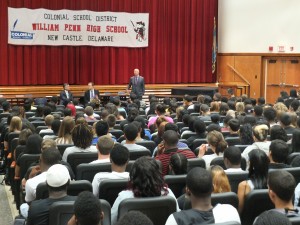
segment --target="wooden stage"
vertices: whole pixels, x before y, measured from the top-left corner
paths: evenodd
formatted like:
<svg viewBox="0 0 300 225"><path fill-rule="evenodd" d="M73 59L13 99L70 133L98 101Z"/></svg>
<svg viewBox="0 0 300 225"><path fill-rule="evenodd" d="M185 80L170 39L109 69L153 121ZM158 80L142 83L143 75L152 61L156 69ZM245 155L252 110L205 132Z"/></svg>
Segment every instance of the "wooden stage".
<svg viewBox="0 0 300 225"><path fill-rule="evenodd" d="M59 96L60 91L63 89L62 85L36 85L32 86L0 86L0 96L9 99L13 101L16 99L18 103L26 98L41 98L53 96ZM190 83L188 84L146 84L146 88L145 94L143 97L144 100L147 101L150 94L159 95L167 95L165 96L171 95L172 88L176 88L183 87L187 88L190 87L204 87L215 88L217 87L215 83ZM113 95L117 95L121 92L125 92L127 85L95 85L95 89L99 90L101 94ZM85 91L88 89L88 85L74 85L70 84L70 90L74 96L79 96L77 97L83 96Z"/></svg>

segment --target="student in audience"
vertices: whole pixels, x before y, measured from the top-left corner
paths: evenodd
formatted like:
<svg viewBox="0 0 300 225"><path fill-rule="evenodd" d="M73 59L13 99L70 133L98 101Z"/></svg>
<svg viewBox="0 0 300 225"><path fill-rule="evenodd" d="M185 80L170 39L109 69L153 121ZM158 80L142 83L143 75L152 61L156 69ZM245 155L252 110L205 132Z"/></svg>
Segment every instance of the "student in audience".
<svg viewBox="0 0 300 225"><path fill-rule="evenodd" d="M46 181L46 177L47 171L51 166L59 163L61 157L60 153L57 149L53 148L48 148L43 151L40 157L40 165L41 173L38 175L30 179L26 182L25 189L25 201L28 203L32 202L35 199L36 195L36 189L39 183L45 182Z"/></svg>
<svg viewBox="0 0 300 225"><path fill-rule="evenodd" d="M277 114L275 109L272 107L268 107L264 109L263 114L264 117L270 127L271 127L277 124L275 120L276 120L276 114Z"/></svg>
<svg viewBox="0 0 300 225"><path fill-rule="evenodd" d="M68 221L68 225L97 225L102 224L102 222L105 216L109 216L103 213L99 199L94 196L91 192L87 191L82 191L78 196L74 204L74 214L70 220Z"/></svg>
<svg viewBox="0 0 300 225"><path fill-rule="evenodd" d="M22 129L22 122L21 118L17 116L13 116L11 119L11 120L9 124L8 133L7 132L4 138L4 149L7 150L8 150L8 143L9 145L8 140L8 135L13 132L16 133L20 133Z"/></svg>
<svg viewBox="0 0 300 225"><path fill-rule="evenodd" d="M72 153L79 152L97 152L97 150L96 146L91 146L93 135L91 128L89 128L89 126L82 124L78 124L80 125L76 125L72 131L72 138L74 145L74 146L66 148L66 149L63 154L62 159L63 161L67 162L68 155Z"/></svg>
<svg viewBox="0 0 300 225"><path fill-rule="evenodd" d="M240 136L241 144L244 145L252 145L254 142L252 132L252 126L249 124L245 124L242 126L240 126L239 134Z"/></svg>
<svg viewBox="0 0 300 225"><path fill-rule="evenodd" d="M125 120L121 121L120 126L122 131L123 130L124 132L124 128L126 124L133 122L135 118L139 115L139 110L135 107L133 107L129 109L128 112L128 116Z"/></svg>
<svg viewBox="0 0 300 225"><path fill-rule="evenodd" d="M263 151L264 151L267 155L269 151L270 141L267 141L267 137L269 129L267 125L263 124L262 125L258 125L254 126L252 130L254 142L251 146L246 147L242 154L242 158L243 156L246 160L247 161L249 160L249 156L248 155L251 151L255 149L259 149Z"/></svg>
<svg viewBox="0 0 300 225"><path fill-rule="evenodd" d="M188 224L197 224L220 223L230 221L235 221L240 223L239 215L236 209L232 206L228 204L218 204L214 207L212 206L211 201L211 194L213 190L213 186L211 173L204 169L199 167L196 167L189 171L186 180L186 195L190 198L192 209L182 211L171 214L167 220L165 225Z"/></svg>
<svg viewBox="0 0 300 225"><path fill-rule="evenodd" d="M178 138L180 136L179 134L179 130L177 125L173 123L167 123L166 125L165 123L165 127L164 131L172 130L176 132L178 134ZM179 140L177 145L178 149L187 149L189 148L188 145L183 142L182 142Z"/></svg>
<svg viewBox="0 0 300 225"><path fill-rule="evenodd" d="M68 116L66 116L63 120L60 126L57 139L55 139L56 143L59 144L73 144L72 135L72 131L75 125L75 123L72 117Z"/></svg>
<svg viewBox="0 0 300 225"><path fill-rule="evenodd" d="M269 161L268 157L264 151L257 149L253 149L249 154L249 163L250 161L249 169L249 179L245 181L243 181L239 184L237 193L239 200L239 212L241 213L243 209L244 205L244 201L247 194L251 191L255 189L265 189L267 188L267 184L268 170Z"/></svg>
<svg viewBox="0 0 300 225"><path fill-rule="evenodd" d="M289 154L289 150L288 145L284 141L277 139L276 139L272 141L270 145L269 156L270 163L269 165L269 169L275 169L288 168L292 166L285 164L286 161Z"/></svg>
<svg viewBox="0 0 300 225"><path fill-rule="evenodd" d="M288 140L288 138L285 130L279 125L275 125L271 127L270 132L270 141L277 140L275 139L283 140L285 142L289 141Z"/></svg>
<svg viewBox="0 0 300 225"><path fill-rule="evenodd" d="M224 171L227 173L239 172L243 172L243 170L241 168L241 161L242 157L241 156L241 152L239 148L234 146L229 146L229 147L225 149L223 157L224 159L224 163L226 168L228 168Z"/></svg>
<svg viewBox="0 0 300 225"><path fill-rule="evenodd" d="M194 109L193 98L192 96L186 94L185 96L184 94L183 101L183 105L185 109L192 110Z"/></svg>
<svg viewBox="0 0 300 225"><path fill-rule="evenodd" d="M152 136L149 129L147 127L145 119L141 116L138 116L133 120L138 122L141 123L141 128L143 129L141 133L141 137L146 139L151 140Z"/></svg>
<svg viewBox="0 0 300 225"><path fill-rule="evenodd" d="M177 148L179 137L178 139L178 135L175 131L171 130L169 130L164 132L163 137L163 141L158 146L157 156L154 158L162 162L162 175L164 176L168 174L168 168L171 156L176 153L181 153L187 157L185 158L193 158L196 156L195 155L192 151L188 150L182 150Z"/></svg>
<svg viewBox="0 0 300 225"><path fill-rule="evenodd" d="M129 173L125 171L129 160L129 152L127 148L121 145L117 144L112 148L110 155L110 159L112 172L100 172L96 174L94 178L92 183L94 196L98 197L99 195L99 186L101 185L101 181L102 181L106 179L128 179L129 177Z"/></svg>
<svg viewBox="0 0 300 225"><path fill-rule="evenodd" d="M53 133L53 131L51 127L52 123L54 120L54 116L50 114L46 116L45 119L45 124L47 127L46 129L42 129L39 133L39 134L48 133Z"/></svg>
<svg viewBox="0 0 300 225"><path fill-rule="evenodd" d="M231 119L230 121L229 119L228 125L229 131L230 133L226 136L229 137L239 137L238 130L239 132L240 127L240 123L238 119Z"/></svg>
<svg viewBox="0 0 300 225"><path fill-rule="evenodd" d="M254 225L292 225L290 221L286 216L281 213L280 213L275 210L269 210L260 214L255 220L253 224Z"/></svg>
<svg viewBox="0 0 300 225"><path fill-rule="evenodd" d="M141 123L137 121L133 121L131 124L135 125L137 127L138 131L137 138L136 136L135 142L143 141L147 141L141 137L143 136L144 137L145 135L144 130L141 125Z"/></svg>
<svg viewBox="0 0 300 225"><path fill-rule="evenodd" d="M109 114L106 119L105 121L106 121L109 127L109 131L114 130L114 126L116 125L116 116L113 114Z"/></svg>
<svg viewBox="0 0 300 225"><path fill-rule="evenodd" d="M210 164L213 159L218 157L222 157L223 155L224 150L227 148L227 142L225 141L223 136L222 133L221 133L217 131L212 131L207 134L207 143L209 144L202 144L199 148L199 150L198 157L204 159L204 160L206 164L206 168L209 168ZM213 153L213 154L208 155L204 154L209 150L207 149L211 149ZM207 147L209 146L210 148Z"/></svg>
<svg viewBox="0 0 300 225"><path fill-rule="evenodd" d="M204 121L211 121L210 110L209 106L205 104L202 104L200 107L200 114L199 118Z"/></svg>
<svg viewBox="0 0 300 225"><path fill-rule="evenodd" d="M295 128L292 124L292 119L290 114L288 113L282 113L280 117L280 124L285 130L287 134L292 134L294 132Z"/></svg>
<svg viewBox="0 0 300 225"><path fill-rule="evenodd" d="M91 106L87 106L84 111L85 111L85 112L84 116L86 121L88 122L93 121L97 121L99 117L98 115L98 118L95 117L93 108Z"/></svg>
<svg viewBox="0 0 300 225"><path fill-rule="evenodd" d="M141 157L135 161L129 175L130 179L129 184L129 189L124 191L120 192L112 207L111 212L111 224L115 224L118 216L118 207L122 200L130 198L154 197L159 196L170 196L176 199L172 191L168 188L163 179L161 175L158 163L153 159L149 157ZM177 211L179 211L179 208L177 204Z"/></svg>
<svg viewBox="0 0 300 225"><path fill-rule="evenodd" d="M48 198L34 201L30 205L28 214L27 225L43 224L46 225L49 223L49 209L51 205L55 202L62 201L74 201L77 197L67 195L67 189L69 185L70 181L70 177L68 169L64 166L60 164L56 164L51 166L46 173L46 184L48 188L49 196Z"/></svg>
<svg viewBox="0 0 300 225"><path fill-rule="evenodd" d="M98 151L98 159L94 161L90 162L90 164L104 163L109 162L110 162L110 152L114 146L114 142L110 136L109 135L105 135L100 137L99 137L97 142L96 147Z"/></svg>
<svg viewBox="0 0 300 225"><path fill-rule="evenodd" d="M153 225L153 222L143 213L139 211L133 211L135 210L131 211L130 211L120 218L116 225Z"/></svg>
<svg viewBox="0 0 300 225"><path fill-rule="evenodd" d="M222 193L229 192L231 191L231 187L227 176L224 170L221 166L218 165L214 165L210 167L211 175L212 173L213 187L213 193Z"/></svg>
<svg viewBox="0 0 300 225"><path fill-rule="evenodd" d="M296 128L294 132L293 132L291 144L292 150L292 152L300 152L300 129L298 128L297 130Z"/></svg>
<svg viewBox="0 0 300 225"><path fill-rule="evenodd" d="M298 217L300 216L299 211L299 209L296 205L295 209L293 203L293 198L295 190L296 184L294 177L288 172L284 170L274 170L269 173L268 182L269 196L271 200L275 206L275 210L289 217L297 216ZM298 197L300 196L295 196Z"/></svg>
<svg viewBox="0 0 300 225"><path fill-rule="evenodd" d="M54 120L51 124L51 129L53 133L51 136L51 134L47 135L44 136L43 139L51 139L55 140L58 136L59 128L60 130L61 121L58 119L54 119Z"/></svg>
<svg viewBox="0 0 300 225"><path fill-rule="evenodd" d="M180 153L176 153L171 156L169 166L169 174L172 175L178 175L187 174L187 160L186 156Z"/></svg>
<svg viewBox="0 0 300 225"><path fill-rule="evenodd" d="M155 124L156 121L158 117L163 116L164 116L166 112L165 110L166 110L164 105L160 104L159 103L156 107L156 108L155 112L157 116L153 117L150 118L148 124L149 129L151 125L154 124ZM165 116L166 120L171 123L173 123L174 122L172 118L168 116Z"/></svg>
<svg viewBox="0 0 300 225"><path fill-rule="evenodd" d="M126 139L125 143L122 145L124 146L130 151L146 150L147 148L143 146L139 145L135 143L137 141L135 141L138 136L138 129L134 124L130 123L124 129L124 135Z"/></svg>

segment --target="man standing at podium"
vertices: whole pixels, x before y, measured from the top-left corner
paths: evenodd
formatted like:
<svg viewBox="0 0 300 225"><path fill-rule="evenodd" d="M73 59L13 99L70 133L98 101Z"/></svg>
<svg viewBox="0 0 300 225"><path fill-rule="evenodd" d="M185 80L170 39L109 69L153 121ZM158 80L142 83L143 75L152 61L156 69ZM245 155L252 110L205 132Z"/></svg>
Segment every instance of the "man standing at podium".
<svg viewBox="0 0 300 225"><path fill-rule="evenodd" d="M145 84L144 79L143 77L139 75L139 69L134 69L134 76L131 77L127 88L127 93L131 87L132 91L131 92L135 94L139 100L142 100L142 96L144 95L145 89Z"/></svg>
<svg viewBox="0 0 300 225"><path fill-rule="evenodd" d="M94 89L94 84L93 82L89 82L88 85L88 89L89 90L85 91L84 97L84 101L85 105L86 105L92 101L94 99L99 99L99 91Z"/></svg>

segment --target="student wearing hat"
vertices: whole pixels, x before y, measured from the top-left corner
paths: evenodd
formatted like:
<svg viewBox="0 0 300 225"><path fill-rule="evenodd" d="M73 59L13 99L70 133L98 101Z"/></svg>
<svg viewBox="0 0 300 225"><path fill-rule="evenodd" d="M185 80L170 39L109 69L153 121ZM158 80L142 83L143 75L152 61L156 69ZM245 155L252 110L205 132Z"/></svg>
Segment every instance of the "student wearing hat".
<svg viewBox="0 0 300 225"><path fill-rule="evenodd" d="M36 200L31 203L28 214L27 225L33 225L37 224L42 225L48 225L49 221L49 209L51 205L55 202L60 201L75 201L76 197L67 195L67 188L70 182L70 177L68 169L64 165L58 164L54 164L56 165L51 166L46 173L46 182L48 189L49 193L49 197L46 199Z"/></svg>

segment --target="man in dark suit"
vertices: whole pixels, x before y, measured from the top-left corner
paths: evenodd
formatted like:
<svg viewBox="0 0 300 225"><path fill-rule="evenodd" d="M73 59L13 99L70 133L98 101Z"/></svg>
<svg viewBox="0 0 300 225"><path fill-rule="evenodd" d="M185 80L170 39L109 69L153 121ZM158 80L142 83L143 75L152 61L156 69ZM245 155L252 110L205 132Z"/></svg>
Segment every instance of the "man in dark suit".
<svg viewBox="0 0 300 225"><path fill-rule="evenodd" d="M134 76L131 77L127 88L127 92L131 87L132 89L132 91L131 92L135 94L139 100L142 100L142 96L144 95L145 89L145 85L144 78L139 75L139 69L134 69Z"/></svg>
<svg viewBox="0 0 300 225"><path fill-rule="evenodd" d="M99 91L94 89L94 84L93 82L89 82L88 85L88 89L89 90L85 91L84 96L84 101L85 105L86 105L91 102L91 100L95 99L99 99Z"/></svg>
<svg viewBox="0 0 300 225"><path fill-rule="evenodd" d="M65 107L68 103L73 101L73 95L70 91L70 87L68 83L64 83L63 85L64 91L63 89L60 93L60 104L65 105Z"/></svg>

